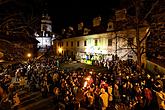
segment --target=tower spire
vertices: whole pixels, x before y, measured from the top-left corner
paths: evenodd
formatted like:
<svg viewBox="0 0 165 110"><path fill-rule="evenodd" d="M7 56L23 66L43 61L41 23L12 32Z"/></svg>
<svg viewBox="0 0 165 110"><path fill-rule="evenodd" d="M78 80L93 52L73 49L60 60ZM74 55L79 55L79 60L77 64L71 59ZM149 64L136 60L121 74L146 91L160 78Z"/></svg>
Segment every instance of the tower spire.
<svg viewBox="0 0 165 110"><path fill-rule="evenodd" d="M45 1L47 0L45 0L43 6L42 17L44 17L48 16L48 3Z"/></svg>
<svg viewBox="0 0 165 110"><path fill-rule="evenodd" d="M45 1L47 0L45 0L43 5L43 9L41 23L41 31L53 32L52 31L52 22L49 15L48 14L48 3Z"/></svg>

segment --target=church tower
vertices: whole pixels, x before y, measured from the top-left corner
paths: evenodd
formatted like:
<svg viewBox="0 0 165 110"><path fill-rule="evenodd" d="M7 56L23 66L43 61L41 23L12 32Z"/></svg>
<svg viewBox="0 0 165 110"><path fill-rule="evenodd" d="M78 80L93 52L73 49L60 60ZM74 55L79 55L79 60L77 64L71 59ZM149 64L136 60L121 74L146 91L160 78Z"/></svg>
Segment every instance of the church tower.
<svg viewBox="0 0 165 110"><path fill-rule="evenodd" d="M51 49L53 44L53 40L55 36L52 32L52 22L50 16L48 15L47 4L44 4L44 9L42 13L41 22L41 28L40 32L36 32L35 35L36 38L39 42L37 46L38 49L40 53L47 52Z"/></svg>
<svg viewBox="0 0 165 110"><path fill-rule="evenodd" d="M46 10L45 8L42 15L41 24L41 31L50 32L52 32L52 22L49 15L48 14L47 8Z"/></svg>

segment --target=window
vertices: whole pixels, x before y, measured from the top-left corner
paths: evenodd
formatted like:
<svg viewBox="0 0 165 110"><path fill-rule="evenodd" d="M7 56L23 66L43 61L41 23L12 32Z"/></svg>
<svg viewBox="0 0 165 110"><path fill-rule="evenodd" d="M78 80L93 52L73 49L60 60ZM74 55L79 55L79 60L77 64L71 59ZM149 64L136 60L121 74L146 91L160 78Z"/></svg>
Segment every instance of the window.
<svg viewBox="0 0 165 110"><path fill-rule="evenodd" d="M86 41L85 39L84 44L84 46L87 46Z"/></svg>
<svg viewBox="0 0 165 110"><path fill-rule="evenodd" d="M77 41L77 45L79 48L79 41Z"/></svg>
<svg viewBox="0 0 165 110"><path fill-rule="evenodd" d="M71 43L71 46L73 46L73 40Z"/></svg>
<svg viewBox="0 0 165 110"><path fill-rule="evenodd" d="M99 45L98 44L98 40L96 38L95 40L95 46Z"/></svg>
<svg viewBox="0 0 165 110"><path fill-rule="evenodd" d="M68 42L66 42L66 46L68 46Z"/></svg>
<svg viewBox="0 0 165 110"><path fill-rule="evenodd" d="M63 42L61 42L61 46L63 46Z"/></svg>
<svg viewBox="0 0 165 110"><path fill-rule="evenodd" d="M133 38L128 38L128 42L127 40L128 44L128 46L131 46L133 43Z"/></svg>
<svg viewBox="0 0 165 110"><path fill-rule="evenodd" d="M112 39L108 39L108 46L112 46Z"/></svg>

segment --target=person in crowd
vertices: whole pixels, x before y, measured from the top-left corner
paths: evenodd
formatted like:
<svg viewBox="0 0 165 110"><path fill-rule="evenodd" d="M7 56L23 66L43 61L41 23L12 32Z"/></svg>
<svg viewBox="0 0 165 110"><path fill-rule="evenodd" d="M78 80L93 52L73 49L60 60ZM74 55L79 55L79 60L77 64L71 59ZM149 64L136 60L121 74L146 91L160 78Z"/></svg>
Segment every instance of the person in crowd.
<svg viewBox="0 0 165 110"><path fill-rule="evenodd" d="M159 110L165 110L165 93L163 92L161 87L159 87L157 91L154 92L156 92L157 100L159 106Z"/></svg>
<svg viewBox="0 0 165 110"><path fill-rule="evenodd" d="M144 96L143 94L144 98L144 104L145 102L144 106L144 109L146 110L150 109L152 100L153 100L153 97L151 89L150 89L147 87L143 89Z"/></svg>
<svg viewBox="0 0 165 110"><path fill-rule="evenodd" d="M60 91L58 87L54 87L53 91L54 95L54 103L58 103L59 99L59 93Z"/></svg>
<svg viewBox="0 0 165 110"><path fill-rule="evenodd" d="M18 110L18 106L20 105L20 99L18 95L18 93L17 91L13 97L14 104L13 107L14 105L14 110Z"/></svg>
<svg viewBox="0 0 165 110"><path fill-rule="evenodd" d="M21 75L21 73L20 68L18 68L15 73L15 81L19 81L19 79Z"/></svg>
<svg viewBox="0 0 165 110"><path fill-rule="evenodd" d="M100 96L102 100L102 110L106 110L108 106L108 94L103 87L101 90L101 95Z"/></svg>
<svg viewBox="0 0 165 110"><path fill-rule="evenodd" d="M24 89L26 81L25 83L25 77L21 76L19 80L19 84L22 91Z"/></svg>
<svg viewBox="0 0 165 110"><path fill-rule="evenodd" d="M119 103L121 101L121 97L119 89L119 82L117 80L114 85L114 94L113 98L116 103Z"/></svg>
<svg viewBox="0 0 165 110"><path fill-rule="evenodd" d="M66 71L60 68L62 67L57 67L56 63L57 59L44 58L37 61L32 59L26 66L22 65L14 70L19 73L19 67L24 67L26 71L27 76L15 74L16 80L20 79L21 83L22 76L27 78L27 84L29 87L31 92L37 91L38 87L41 92L44 98L51 96L55 96L54 102L59 101L57 102L65 103L65 108L69 110L73 109L77 109L80 107L84 107L88 109L103 110L111 108L113 104L123 104L131 110L140 110L144 109L149 110L153 107L154 103L161 102L160 100L163 99L163 96L159 90L159 88L163 88L162 78L149 75L148 73L144 74L139 72L143 70L137 69L137 63L133 61L131 63L126 61L119 60L118 62L106 60L102 59L94 62L98 63L94 66L98 66L106 68L107 67L108 72L101 71L97 73L94 69L90 69L82 68L78 70L70 71L72 70ZM8 96L9 97L5 98L11 100L12 95L18 88L12 87L15 89L12 89L11 82L11 78L7 77L3 77L3 80L1 81L1 85ZM87 76L91 76L89 81L86 81ZM157 102L154 102L156 98L154 97L158 98ZM160 106L161 110L164 108ZM153 92L154 89L157 92Z"/></svg>
<svg viewBox="0 0 165 110"><path fill-rule="evenodd" d="M12 82L8 88L8 96L10 103L12 103L13 105L14 101L13 103L14 90L14 86Z"/></svg>
<svg viewBox="0 0 165 110"><path fill-rule="evenodd" d="M109 104L112 103L113 99L112 91L113 89L111 83L108 87L108 91L109 99L108 97L109 101Z"/></svg>

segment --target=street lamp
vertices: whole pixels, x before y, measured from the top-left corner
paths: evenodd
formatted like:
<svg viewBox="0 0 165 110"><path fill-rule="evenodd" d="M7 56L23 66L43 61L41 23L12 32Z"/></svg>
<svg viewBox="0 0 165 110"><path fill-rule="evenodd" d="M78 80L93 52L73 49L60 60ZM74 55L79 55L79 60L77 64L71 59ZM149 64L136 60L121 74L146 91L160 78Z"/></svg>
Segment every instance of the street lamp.
<svg viewBox="0 0 165 110"><path fill-rule="evenodd" d="M27 56L29 58L32 56L31 53L28 53Z"/></svg>
<svg viewBox="0 0 165 110"><path fill-rule="evenodd" d="M62 54L63 49L61 47L59 48L58 49L59 54Z"/></svg>

